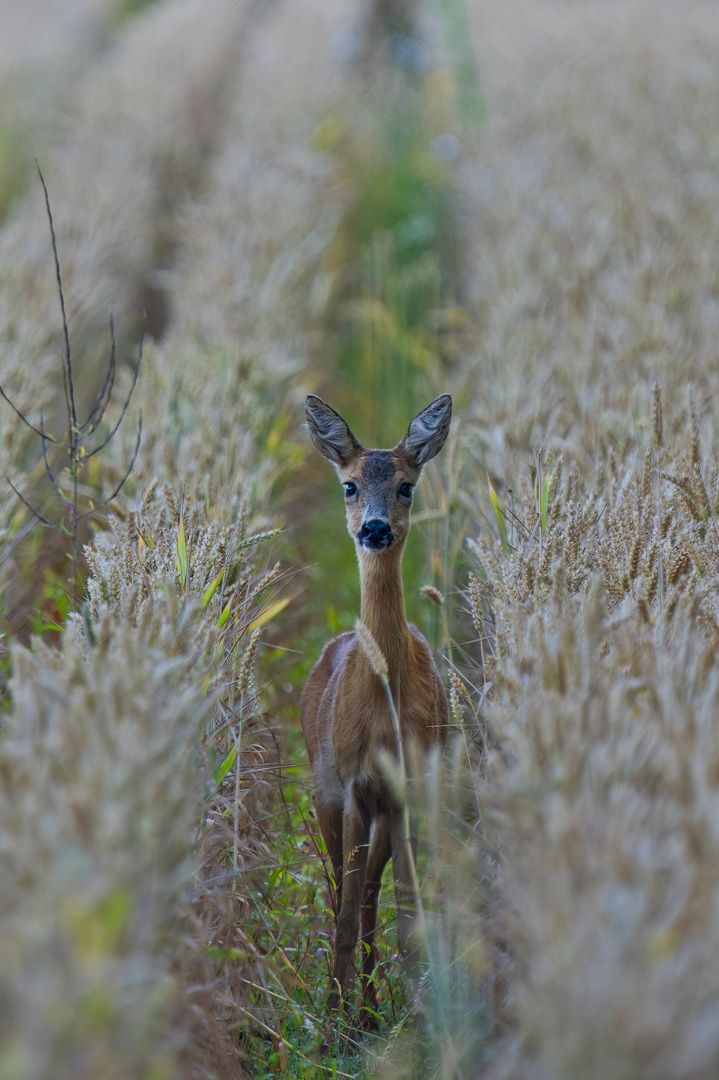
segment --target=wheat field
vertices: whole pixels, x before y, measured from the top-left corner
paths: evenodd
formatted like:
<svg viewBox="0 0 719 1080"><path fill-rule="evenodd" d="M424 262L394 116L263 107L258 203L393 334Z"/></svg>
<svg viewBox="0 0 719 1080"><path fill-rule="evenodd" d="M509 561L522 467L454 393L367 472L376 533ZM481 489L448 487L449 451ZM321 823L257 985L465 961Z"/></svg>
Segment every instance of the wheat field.
<svg viewBox="0 0 719 1080"><path fill-rule="evenodd" d="M681 6L666 0L443 0L202 3L198 0L64 0L53 5L2 0L0 55L0 387L0 688L0 1080L341 1077L519 1080L713 1080L719 1073L719 454L715 402L719 373L719 16L710 0ZM355 1042L323 1013L334 934L329 870L316 824L298 707L303 683L325 640L353 624L359 608L356 565L335 482L311 450L301 406L308 391L328 398L367 444L388 445L435 394L452 392L455 418L447 447L423 478L404 568L408 613L433 644L450 697L448 749L417 791L426 973L413 1000L396 957L392 883L386 882L377 983L380 1036ZM36 161L47 185L64 301L66 340L47 210Z"/></svg>

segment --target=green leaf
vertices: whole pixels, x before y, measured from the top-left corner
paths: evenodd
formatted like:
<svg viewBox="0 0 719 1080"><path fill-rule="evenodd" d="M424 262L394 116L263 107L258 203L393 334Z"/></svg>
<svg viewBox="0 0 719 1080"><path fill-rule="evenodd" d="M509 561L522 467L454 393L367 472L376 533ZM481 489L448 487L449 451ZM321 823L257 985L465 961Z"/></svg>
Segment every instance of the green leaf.
<svg viewBox="0 0 719 1080"><path fill-rule="evenodd" d="M219 787L222 781L232 767L237 757L237 747L235 743L232 747L222 763L216 771L214 775L215 784Z"/></svg>
<svg viewBox="0 0 719 1080"><path fill-rule="evenodd" d="M224 568L209 586L205 590L202 595L201 602L201 606L203 609L207 607L215 593L224 574Z"/></svg>
<svg viewBox="0 0 719 1080"><path fill-rule="evenodd" d="M291 601L293 597L285 597L275 602L248 625L248 630L251 632L259 628L285 609Z"/></svg>
<svg viewBox="0 0 719 1080"><path fill-rule="evenodd" d="M186 541L183 518L181 516L179 527L177 543L177 569L182 585L183 591L187 591L188 566Z"/></svg>
<svg viewBox="0 0 719 1080"><path fill-rule="evenodd" d="M221 614L218 621L218 628L222 628L229 617L231 605L232 601L230 600L226 605Z"/></svg>
<svg viewBox="0 0 719 1080"><path fill-rule="evenodd" d="M208 946L207 951L208 957L214 960L233 959L242 960L246 959L245 954L240 950L234 947L228 947Z"/></svg>
<svg viewBox="0 0 719 1080"><path fill-rule="evenodd" d="M542 485L540 508L542 527L543 532L546 532L547 528L548 512L548 501L549 477L546 477Z"/></svg>

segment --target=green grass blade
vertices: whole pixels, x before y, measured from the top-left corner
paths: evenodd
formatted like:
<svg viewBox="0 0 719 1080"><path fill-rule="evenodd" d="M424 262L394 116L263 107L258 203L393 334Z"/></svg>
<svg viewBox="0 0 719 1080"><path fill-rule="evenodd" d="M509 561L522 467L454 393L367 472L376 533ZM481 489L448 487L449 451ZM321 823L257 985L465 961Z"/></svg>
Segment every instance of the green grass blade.
<svg viewBox="0 0 719 1080"><path fill-rule="evenodd" d="M187 592L188 570L187 549L183 518L181 516L179 526L177 544L177 569L182 585L183 591Z"/></svg>
<svg viewBox="0 0 719 1080"><path fill-rule="evenodd" d="M214 777L215 784L218 788L222 781L232 767L237 757L237 747L235 743L231 748L225 759L215 772Z"/></svg>
<svg viewBox="0 0 719 1080"><path fill-rule="evenodd" d="M488 483L490 500L493 508L499 532L500 537L505 554L509 555L511 551L511 547L508 538L506 521L502 510L500 506L497 494L488 476Z"/></svg>
<svg viewBox="0 0 719 1080"><path fill-rule="evenodd" d="M208 606L218 587L224 573L224 568L204 591L201 600L201 606L204 610Z"/></svg>
<svg viewBox="0 0 719 1080"><path fill-rule="evenodd" d="M218 628L222 628L226 622L229 616L232 601L230 600L225 606L219 618L218 623Z"/></svg>

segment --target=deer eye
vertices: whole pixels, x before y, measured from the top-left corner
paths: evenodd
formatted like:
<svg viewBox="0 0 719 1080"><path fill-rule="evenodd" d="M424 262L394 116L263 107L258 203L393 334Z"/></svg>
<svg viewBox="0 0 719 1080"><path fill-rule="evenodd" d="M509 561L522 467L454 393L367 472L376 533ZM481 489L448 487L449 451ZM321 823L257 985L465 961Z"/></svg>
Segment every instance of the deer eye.
<svg viewBox="0 0 719 1080"><path fill-rule="evenodd" d="M411 498L413 488L409 482L403 482L398 489L398 496L405 498Z"/></svg>
<svg viewBox="0 0 719 1080"><path fill-rule="evenodd" d="M346 482L343 484L345 491L345 498L348 499L358 494L358 488L356 483L352 482Z"/></svg>

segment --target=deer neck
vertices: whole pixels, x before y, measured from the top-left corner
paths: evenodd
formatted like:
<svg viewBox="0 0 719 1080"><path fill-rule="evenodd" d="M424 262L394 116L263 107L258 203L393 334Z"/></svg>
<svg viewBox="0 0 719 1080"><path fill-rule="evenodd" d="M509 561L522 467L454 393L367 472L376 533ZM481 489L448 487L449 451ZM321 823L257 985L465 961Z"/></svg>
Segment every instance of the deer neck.
<svg viewBox="0 0 719 1080"><path fill-rule="evenodd" d="M399 544L385 552L376 555L359 550L359 561L361 592L361 619L371 632L387 661L391 684L395 684L409 660L409 633L405 610L402 573L403 544Z"/></svg>

